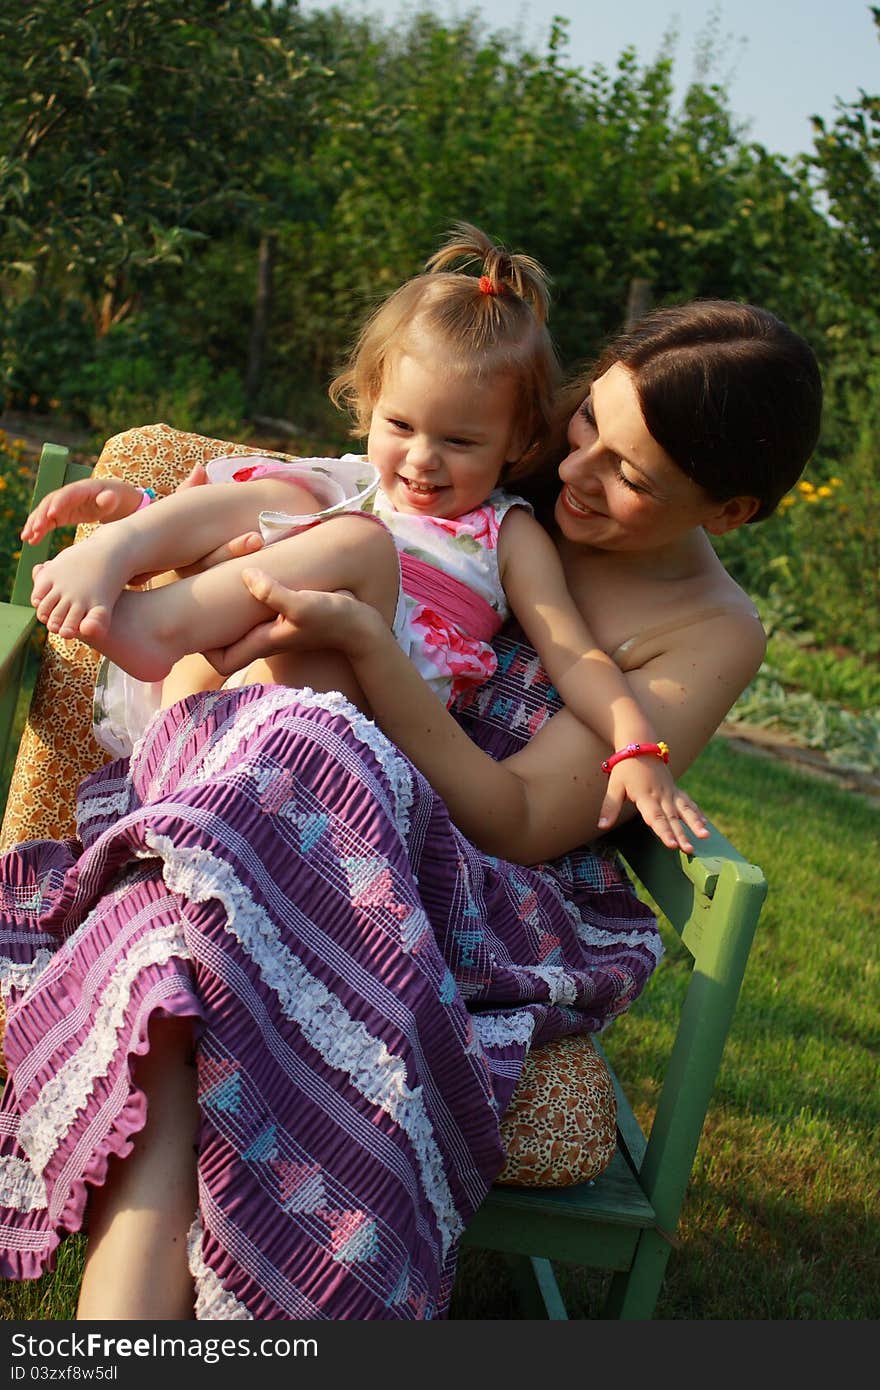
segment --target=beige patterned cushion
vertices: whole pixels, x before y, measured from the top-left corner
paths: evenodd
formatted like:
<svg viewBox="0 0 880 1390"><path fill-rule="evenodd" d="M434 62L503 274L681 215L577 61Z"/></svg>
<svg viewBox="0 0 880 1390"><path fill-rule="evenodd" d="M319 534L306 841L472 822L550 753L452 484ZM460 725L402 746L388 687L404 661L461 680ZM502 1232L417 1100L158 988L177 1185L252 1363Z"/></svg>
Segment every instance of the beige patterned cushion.
<svg viewBox="0 0 880 1390"><path fill-rule="evenodd" d="M49 634L38 680L13 772L0 839L0 850L29 839L60 838L75 834L75 793L80 781L107 759L91 735L92 699L97 656L87 645ZM175 430L163 423L131 429L108 440L95 466L95 474L119 476L139 486L151 486L161 495L171 493L196 464L221 455L271 452ZM93 527L78 527L75 539L88 534Z"/></svg>
<svg viewBox="0 0 880 1390"><path fill-rule="evenodd" d="M610 1074L590 1035L563 1037L528 1054L513 1100L502 1121L501 1136L507 1151L507 1162L496 1182L502 1185L562 1187L594 1178L608 1166L616 1149L616 1102Z"/></svg>
<svg viewBox="0 0 880 1390"><path fill-rule="evenodd" d="M527 1186L561 1186L593 1177L605 1167L614 1153L615 1113L614 1092L607 1069L589 1037L575 1037L548 1044L527 1057L522 1079L500 1128L509 1158L499 1182ZM62 837L75 834L75 793L80 780L105 760L91 734L92 700L96 655L84 644L50 635L15 765L0 840L0 849L30 839ZM163 423L127 431L108 440L95 467L96 474L119 476L164 495L173 491L194 465L222 455L272 452L175 430ZM76 540L93 528L79 527Z"/></svg>

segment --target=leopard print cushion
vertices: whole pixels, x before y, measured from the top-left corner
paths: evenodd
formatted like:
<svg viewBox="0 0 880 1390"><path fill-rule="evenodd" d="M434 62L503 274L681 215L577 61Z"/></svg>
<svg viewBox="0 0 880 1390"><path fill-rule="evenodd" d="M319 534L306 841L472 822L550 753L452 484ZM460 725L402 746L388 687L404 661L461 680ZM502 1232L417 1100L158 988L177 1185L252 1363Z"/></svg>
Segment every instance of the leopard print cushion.
<svg viewBox="0 0 880 1390"><path fill-rule="evenodd" d="M106 761L106 756L91 736L92 705L97 656L86 644L49 634L35 691L13 771L0 840L0 850L32 838L63 838L75 834L75 792L82 778ZM108 440L93 471L99 476L114 475L140 486L152 486L160 496L172 492L195 465L221 455L267 453L284 458L284 454L178 431L163 423L129 430ZM77 527L75 541L90 533L93 526Z"/></svg>
<svg viewBox="0 0 880 1390"><path fill-rule="evenodd" d="M610 1162L615 1144L615 1102L609 1073L588 1036L557 1040L528 1055L521 1080L500 1129L509 1156L499 1182L525 1186L560 1186L592 1178ZM58 838L75 835L75 794L80 781L106 759L91 735L92 703L97 655L85 644L49 635L32 703L13 772L0 841L0 849L29 839ZM95 466L95 474L120 476L139 486L152 486L160 496L171 493L196 464L222 455L268 453L283 459L289 455L178 431L162 423L129 430L108 440ZM93 527L80 526L74 539L88 535Z"/></svg>
<svg viewBox="0 0 880 1390"><path fill-rule="evenodd" d="M609 1165L616 1148L616 1103L610 1071L588 1035L561 1038L528 1054L512 1101L501 1123L501 1136L507 1152L507 1163L495 1183L508 1186L562 1187L593 1179Z"/></svg>

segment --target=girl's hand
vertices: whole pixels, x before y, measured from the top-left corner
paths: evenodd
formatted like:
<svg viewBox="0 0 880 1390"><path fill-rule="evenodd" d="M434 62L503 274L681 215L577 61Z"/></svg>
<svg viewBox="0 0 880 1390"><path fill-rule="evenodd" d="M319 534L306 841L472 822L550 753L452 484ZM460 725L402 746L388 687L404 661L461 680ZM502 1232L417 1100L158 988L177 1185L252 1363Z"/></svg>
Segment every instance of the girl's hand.
<svg viewBox="0 0 880 1390"><path fill-rule="evenodd" d="M100 478L90 477L66 485L47 494L27 518L21 532L21 539L32 546L57 527L118 520L130 515L140 506L143 494L140 489L122 479L110 477Z"/></svg>
<svg viewBox="0 0 880 1390"><path fill-rule="evenodd" d="M625 800L632 801L646 823L666 846L693 854L693 845L687 834L687 826L697 838L706 839L709 835L704 815L694 801L676 785L666 765L652 756L629 758L615 765L609 774L608 787L600 812L598 827L601 832L609 830L616 821Z"/></svg>
<svg viewBox="0 0 880 1390"><path fill-rule="evenodd" d="M388 635L388 628L376 610L344 591L327 593L319 591L290 589L257 568L242 571L243 582L254 597L277 614L275 618L256 626L239 641L228 648L204 653L207 658L221 674L226 675L245 667L256 659L291 650L303 651L333 649L353 658Z"/></svg>

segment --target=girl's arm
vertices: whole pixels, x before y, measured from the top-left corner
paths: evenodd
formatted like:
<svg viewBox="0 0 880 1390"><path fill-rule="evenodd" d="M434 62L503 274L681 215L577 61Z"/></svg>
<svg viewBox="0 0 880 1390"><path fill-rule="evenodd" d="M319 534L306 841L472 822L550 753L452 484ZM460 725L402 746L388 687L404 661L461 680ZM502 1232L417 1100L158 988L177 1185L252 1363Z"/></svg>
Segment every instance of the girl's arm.
<svg viewBox="0 0 880 1390"><path fill-rule="evenodd" d="M650 742L657 738L620 669L597 644L568 590L559 555L549 535L529 513L519 506L506 514L499 534L499 568L509 606L535 649L567 708L605 740L609 753L629 742Z"/></svg>
<svg viewBox="0 0 880 1390"><path fill-rule="evenodd" d="M132 566L131 573L153 572L192 565L233 536L257 528L263 510L282 510L294 513L310 513L317 509L317 502L299 483L269 476L240 483L234 482L182 489L162 500L161 504L137 509L107 531L94 533L84 545L112 537L114 549L124 545Z"/></svg>
<svg viewBox="0 0 880 1390"><path fill-rule="evenodd" d="M415 670L375 610L344 595L289 590L253 568L244 577L252 594L280 616L252 633L226 655L236 668L270 652L333 648L347 655L379 726L431 782L461 829L483 850L517 862L532 863L558 855L595 838L608 780L600 769L608 748L601 738L564 710L556 715L524 748L500 764L474 745ZM681 641L628 677L651 722L664 729L672 750L671 768L679 776L700 752L761 663L754 619L733 615L688 628L688 642ZM662 824L666 812L658 806L648 824L670 848L684 848L682 828ZM630 817L635 807L626 806L621 819Z"/></svg>
<svg viewBox="0 0 880 1390"><path fill-rule="evenodd" d="M21 532L21 540L35 545L47 534L58 527L111 522L121 520L140 509L143 499L143 489L116 476L93 476L67 484L47 494L27 517ZM259 531L248 531L231 539L203 557L192 566L181 566L181 574L197 568L209 567L224 560L254 553L263 546ZM205 465L197 463L175 491L179 493L208 483ZM178 571L170 571L164 576L167 581L178 577Z"/></svg>
<svg viewBox="0 0 880 1390"><path fill-rule="evenodd" d="M598 645L570 595L557 549L545 531L524 508L515 508L505 516L499 535L499 566L508 602L559 692L567 709L606 741L607 754L633 744L656 744L658 737L623 673ZM687 821L699 838L708 834L697 806L678 790L666 764L653 753L625 759L613 768L599 821L600 830L612 827L626 799L633 802L650 825L656 822L655 808L658 804L665 814L681 815L687 805ZM691 850L690 842L684 839L681 847Z"/></svg>

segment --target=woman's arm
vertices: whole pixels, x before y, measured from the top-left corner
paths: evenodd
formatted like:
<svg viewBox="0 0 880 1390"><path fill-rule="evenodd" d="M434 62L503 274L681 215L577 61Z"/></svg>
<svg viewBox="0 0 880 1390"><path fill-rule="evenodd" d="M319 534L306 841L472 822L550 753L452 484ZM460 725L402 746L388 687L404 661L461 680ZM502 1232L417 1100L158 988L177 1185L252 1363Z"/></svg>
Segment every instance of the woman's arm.
<svg viewBox="0 0 880 1390"><path fill-rule="evenodd" d="M607 780L600 767L608 749L600 738L566 711L557 715L521 750L500 764L474 745L411 665L376 611L341 594L294 593L257 570L248 570L245 579L254 596L280 614L274 622L255 630L227 654L235 667L273 651L334 648L346 654L384 732L414 762L446 802L457 825L483 850L518 862L532 863L567 851L597 836L600 810L607 795ZM688 629L688 640L652 660L645 668L628 676L649 720L664 730L672 750L671 768L679 776L704 746L759 665L754 620L731 615ZM662 824L668 811L657 806L650 826L669 847L683 847L684 831ZM627 805L624 818L636 809Z"/></svg>

